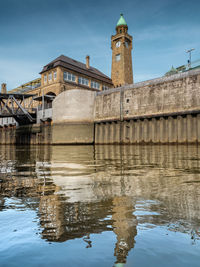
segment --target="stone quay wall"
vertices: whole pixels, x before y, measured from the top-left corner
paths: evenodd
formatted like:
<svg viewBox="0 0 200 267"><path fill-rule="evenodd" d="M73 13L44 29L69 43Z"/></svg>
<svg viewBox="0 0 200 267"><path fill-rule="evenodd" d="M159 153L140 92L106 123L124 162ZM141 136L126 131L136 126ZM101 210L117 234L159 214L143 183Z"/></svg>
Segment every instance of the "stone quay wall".
<svg viewBox="0 0 200 267"><path fill-rule="evenodd" d="M148 81L112 89L99 93L89 90L74 89L65 91L58 95L53 102L53 107L52 122L48 121L44 123L17 127L15 126L0 127L0 144L102 144L132 144L153 143L157 144L186 143L200 143L200 70L193 70L187 72L167 77L160 78Z"/></svg>
<svg viewBox="0 0 200 267"><path fill-rule="evenodd" d="M17 126L1 127L0 130L0 144L7 145L16 145L14 144L21 145L32 145L30 144L36 145L40 145L51 144L52 142L52 127L50 122L46 122L42 124L37 124L24 126L20 126L16 127Z"/></svg>
<svg viewBox="0 0 200 267"><path fill-rule="evenodd" d="M200 143L200 70L193 70L183 73L174 75L169 77L165 77L152 80L122 87L103 92L98 93L95 100L95 144L132 143Z"/></svg>

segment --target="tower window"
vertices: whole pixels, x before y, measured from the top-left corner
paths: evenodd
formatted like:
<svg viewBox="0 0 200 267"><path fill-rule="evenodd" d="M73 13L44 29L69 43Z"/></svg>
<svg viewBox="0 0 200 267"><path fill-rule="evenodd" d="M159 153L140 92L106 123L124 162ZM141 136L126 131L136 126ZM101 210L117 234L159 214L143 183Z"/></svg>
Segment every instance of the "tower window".
<svg viewBox="0 0 200 267"><path fill-rule="evenodd" d="M120 61L120 54L118 54L115 56L116 60L116 61Z"/></svg>

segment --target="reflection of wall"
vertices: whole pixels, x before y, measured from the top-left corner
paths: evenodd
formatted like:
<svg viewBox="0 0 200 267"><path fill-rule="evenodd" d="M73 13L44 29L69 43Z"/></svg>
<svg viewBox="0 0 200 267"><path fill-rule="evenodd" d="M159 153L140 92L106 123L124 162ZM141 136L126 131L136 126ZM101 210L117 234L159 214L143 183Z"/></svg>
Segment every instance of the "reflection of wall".
<svg viewBox="0 0 200 267"><path fill-rule="evenodd" d="M199 204L199 190L196 180L200 179L198 172L199 165L200 163L198 159L200 152L198 146L95 146L95 158L92 165L87 162L92 160L91 156L92 151L91 147L72 147L61 149L53 146L52 161L53 182L62 188L61 192L72 202L80 201L93 202L103 199L109 199L124 194L127 196L144 197L147 199L156 199L162 201L175 216L182 216L186 218L198 218L197 210L200 210L199 205L196 205L196 200ZM76 153L80 153L82 159L80 162L76 157L73 163L73 157ZM83 154L85 157L85 162L83 159Z"/></svg>
<svg viewBox="0 0 200 267"><path fill-rule="evenodd" d="M61 146L19 147L2 147L0 154L3 159L10 164L11 176L1 176L0 188L1 202L5 203L3 197L20 196L24 201L32 199L33 206L28 206L34 209L39 207L38 211L42 230L41 235L45 240L62 242L74 238L81 238L92 233L100 233L104 231L113 230L117 239L114 251L117 263L124 263L129 252L134 246L137 231L136 227L138 223L151 223L159 225L169 222L178 222L181 218L183 230L190 230L190 223L198 225L200 210L200 190L199 186L200 176L199 170L200 158L200 152L198 146L69 146L65 147ZM143 202L149 205L144 207L151 212L160 212L159 216L142 216L134 215L137 205L142 205Z"/></svg>
<svg viewBox="0 0 200 267"><path fill-rule="evenodd" d="M140 197L141 196L147 199L156 199L161 201L173 215L175 218L180 217L190 219L198 219L200 212L200 187L197 186L200 179L199 166L200 168L200 150L198 146L96 146L95 149L97 160L109 160L113 158L115 166L121 163L121 169L115 171L109 179L111 183L115 183L115 188L117 188L116 184L118 180L118 175L121 171L121 174L124 178L124 194ZM110 171L105 169L108 178Z"/></svg>

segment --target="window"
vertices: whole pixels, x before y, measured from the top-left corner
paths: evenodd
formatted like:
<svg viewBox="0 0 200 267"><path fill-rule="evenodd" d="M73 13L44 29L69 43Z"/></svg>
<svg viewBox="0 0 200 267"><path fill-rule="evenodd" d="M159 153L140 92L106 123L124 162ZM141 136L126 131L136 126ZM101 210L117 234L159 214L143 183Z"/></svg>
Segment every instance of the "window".
<svg viewBox="0 0 200 267"><path fill-rule="evenodd" d="M75 82L76 80L76 76L73 74L68 72L64 72L63 75L64 80L66 81L70 81Z"/></svg>
<svg viewBox="0 0 200 267"><path fill-rule="evenodd" d="M49 81L52 81L52 73L49 73L48 78Z"/></svg>
<svg viewBox="0 0 200 267"><path fill-rule="evenodd" d="M115 56L116 60L116 61L120 61L120 54L118 54Z"/></svg>
<svg viewBox="0 0 200 267"><path fill-rule="evenodd" d="M91 82L91 88L98 89L100 88L100 84L98 82L92 81Z"/></svg>
<svg viewBox="0 0 200 267"><path fill-rule="evenodd" d="M47 75L44 75L44 83L48 82L47 81Z"/></svg>
<svg viewBox="0 0 200 267"><path fill-rule="evenodd" d="M105 85L103 85L102 90L103 88L103 92L104 91L109 89L109 87Z"/></svg>
<svg viewBox="0 0 200 267"><path fill-rule="evenodd" d="M57 71L54 71L54 80L56 80L57 76Z"/></svg>
<svg viewBox="0 0 200 267"><path fill-rule="evenodd" d="M88 86L89 84L89 80L87 78L79 77L78 79L78 83L84 85Z"/></svg>

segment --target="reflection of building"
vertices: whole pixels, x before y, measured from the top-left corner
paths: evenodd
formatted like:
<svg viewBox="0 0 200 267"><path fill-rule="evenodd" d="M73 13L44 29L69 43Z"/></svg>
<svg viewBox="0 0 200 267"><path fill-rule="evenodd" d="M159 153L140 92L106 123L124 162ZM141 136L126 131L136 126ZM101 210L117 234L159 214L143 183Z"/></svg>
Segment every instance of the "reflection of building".
<svg viewBox="0 0 200 267"><path fill-rule="evenodd" d="M199 148L195 146L107 146L97 146L94 151L92 146L49 147L35 147L25 151L24 147L13 151L11 147L6 147L5 160L12 162L11 177L1 176L0 187L0 210L5 207L5 197L15 196L22 200L25 207L37 210L41 228L41 237L51 242L62 242L76 238L83 238L86 247L92 246L89 234L107 231L113 231L117 237L113 250L116 264L126 262L128 254L135 244L135 238L138 231L138 226L142 225L154 227L162 225L169 225L169 229L176 224L176 231L192 233L192 237L198 235L200 207L200 189L197 185L200 178L199 171ZM148 211L148 215L143 215L141 211ZM137 214L138 209L142 214Z"/></svg>
<svg viewBox="0 0 200 267"><path fill-rule="evenodd" d="M134 246L135 241L135 237L137 234L137 228L136 230L137 222L136 217L133 213L134 207L134 203L131 197L121 196L123 197L115 197L113 200L113 217L112 215L113 223L113 229L117 237L117 241L114 254L116 257L116 263L126 263L126 259L128 255L128 253Z"/></svg>

